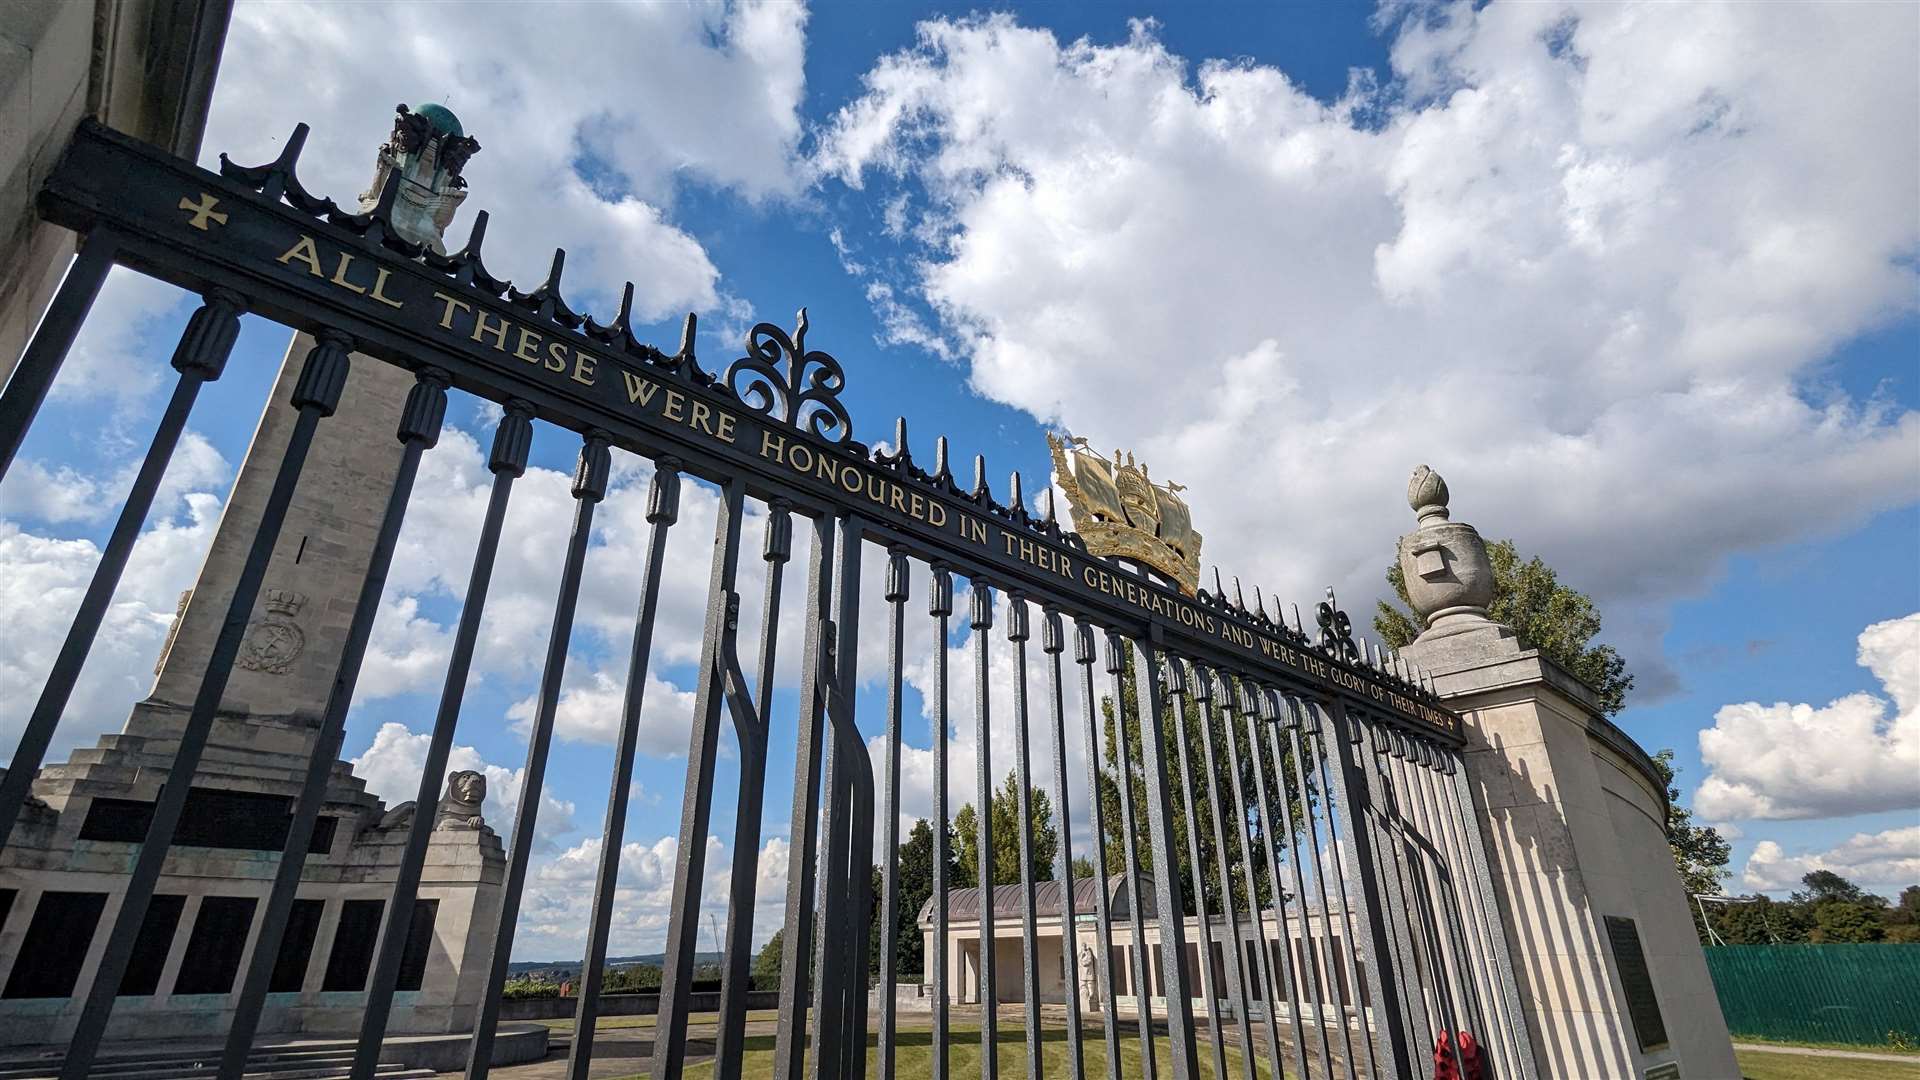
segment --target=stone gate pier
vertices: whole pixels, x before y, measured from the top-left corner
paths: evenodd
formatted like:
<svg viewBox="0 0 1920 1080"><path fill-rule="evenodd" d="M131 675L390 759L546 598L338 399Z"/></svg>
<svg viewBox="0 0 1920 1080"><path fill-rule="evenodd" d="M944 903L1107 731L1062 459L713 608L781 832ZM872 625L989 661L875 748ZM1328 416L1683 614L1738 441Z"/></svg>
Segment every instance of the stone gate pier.
<svg viewBox="0 0 1920 1080"><path fill-rule="evenodd" d="M1469 742L1464 755L1539 1073L1556 1078L1720 1078L1740 1075L1666 836L1664 785L1645 751L1605 717L1592 690L1488 615L1494 575L1483 541L1473 526L1449 520L1447 485L1424 465L1413 476L1408 495L1420 526L1400 539L1398 559L1424 632L1402 654L1432 673L1442 698L1461 715Z"/></svg>

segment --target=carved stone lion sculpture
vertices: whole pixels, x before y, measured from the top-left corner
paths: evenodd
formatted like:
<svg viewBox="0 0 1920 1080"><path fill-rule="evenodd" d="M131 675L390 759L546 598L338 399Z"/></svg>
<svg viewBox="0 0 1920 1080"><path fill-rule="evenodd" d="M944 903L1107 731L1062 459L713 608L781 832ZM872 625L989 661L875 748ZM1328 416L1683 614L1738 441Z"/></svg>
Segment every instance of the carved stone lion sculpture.
<svg viewBox="0 0 1920 1080"><path fill-rule="evenodd" d="M435 829L478 829L483 827L482 808L486 792L486 778L481 772L468 770L455 771L449 776L447 792L439 804L435 822Z"/></svg>

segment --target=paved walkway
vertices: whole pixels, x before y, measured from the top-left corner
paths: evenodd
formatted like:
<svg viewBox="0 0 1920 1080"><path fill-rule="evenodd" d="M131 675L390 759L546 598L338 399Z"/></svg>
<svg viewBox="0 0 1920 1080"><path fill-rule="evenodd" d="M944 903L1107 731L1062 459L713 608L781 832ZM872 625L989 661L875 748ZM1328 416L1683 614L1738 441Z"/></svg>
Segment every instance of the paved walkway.
<svg viewBox="0 0 1920 1080"><path fill-rule="evenodd" d="M1744 1051L1790 1054L1817 1057L1844 1058L1905 1063L1920 1066L1920 1055L1846 1050L1830 1048L1792 1046L1779 1044L1734 1042L1734 1049Z"/></svg>

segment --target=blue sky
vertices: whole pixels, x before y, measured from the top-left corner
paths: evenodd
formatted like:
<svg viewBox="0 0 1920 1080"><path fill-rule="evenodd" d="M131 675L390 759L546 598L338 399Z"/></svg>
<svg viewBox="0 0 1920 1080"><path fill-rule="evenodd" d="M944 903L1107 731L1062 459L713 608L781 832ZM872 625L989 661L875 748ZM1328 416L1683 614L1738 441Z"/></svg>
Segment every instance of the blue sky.
<svg viewBox="0 0 1920 1080"><path fill-rule="evenodd" d="M1640 683L1619 723L1648 749L1675 748L1686 799L1737 834L1730 890L1778 889L1825 865L1890 892L1920 875L1920 325L1913 260L1920 247L1920 104L1908 69L1920 22L1909 6L1730 7L1359 5L657 5L518 8L240 4L216 93L204 158L269 159L296 120L315 126L302 168L310 187L344 199L363 190L396 101L447 100L483 145L453 238L485 207L495 272L537 280L554 243L567 247L571 299L603 314L631 276L655 342L673 343L682 311L699 311L708 368L737 356L746 327L809 307L812 343L842 360L857 434L879 439L903 413L921 453L947 433L959 462L985 452L998 491L1016 468L1038 489L1051 424L1132 450L1190 490L1208 561L1301 604L1332 583L1355 615L1368 610L1405 529L1404 476L1425 461L1449 478L1456 517L1549 558L1567 582L1593 593ZM0 498L1 602L28 642L1 672L0 734L17 730L110 521L111 507L164 396L164 359L188 308L168 289L116 279ZM347 754L389 803L409 798L470 553L490 421L478 402L459 398L423 476L347 734ZM590 596L572 656L520 959L572 956L605 802L607 755L639 572L646 466L625 461L587 566ZM122 723L200 557L286 344L285 330L251 318L226 376L207 392L56 749L86 745ZM489 821L504 828L551 599L574 441L541 431L459 731L462 765L490 770ZM627 838L617 952L657 946L660 889L670 880L700 597L685 587L667 595ZM761 875L784 874L792 656L778 685ZM911 620L906 816L931 806L923 687L932 632ZM669 552L669 582L701 580L712 496L694 487ZM952 807L967 801L975 736L956 726ZM858 703L863 731L879 732L884 688L870 680ZM734 839L722 812L708 868L723 866ZM715 805L731 807L734 759L726 759ZM877 617L861 671L877 671Z"/></svg>

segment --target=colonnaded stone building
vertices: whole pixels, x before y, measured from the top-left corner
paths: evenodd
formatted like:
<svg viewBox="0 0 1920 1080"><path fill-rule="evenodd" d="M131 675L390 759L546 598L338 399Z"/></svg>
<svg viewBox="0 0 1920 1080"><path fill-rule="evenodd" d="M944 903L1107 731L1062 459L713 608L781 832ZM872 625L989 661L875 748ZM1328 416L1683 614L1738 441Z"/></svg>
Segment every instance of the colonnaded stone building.
<svg viewBox="0 0 1920 1080"><path fill-rule="evenodd" d="M336 421L320 428L265 577L262 593L112 1015L110 1038L218 1036L229 1028L237 977L244 969L331 691L397 466L392 440L411 375L371 360L353 364ZM0 856L0 1044L64 1042L99 959L156 795L164 782L296 416L282 405L314 340L302 333L291 344L197 581L182 599L149 695L135 705L122 731L41 770L21 819ZM272 979L261 1032L350 1033L359 1029L366 981L415 806L388 809L337 759ZM484 777L458 772L439 808L403 959L391 1033L470 1031L485 975L504 864L501 841L481 818ZM444 106L400 109L392 139L380 147L368 205L391 169L403 175L394 219L410 239L435 246L466 193L459 169L478 147Z"/></svg>

